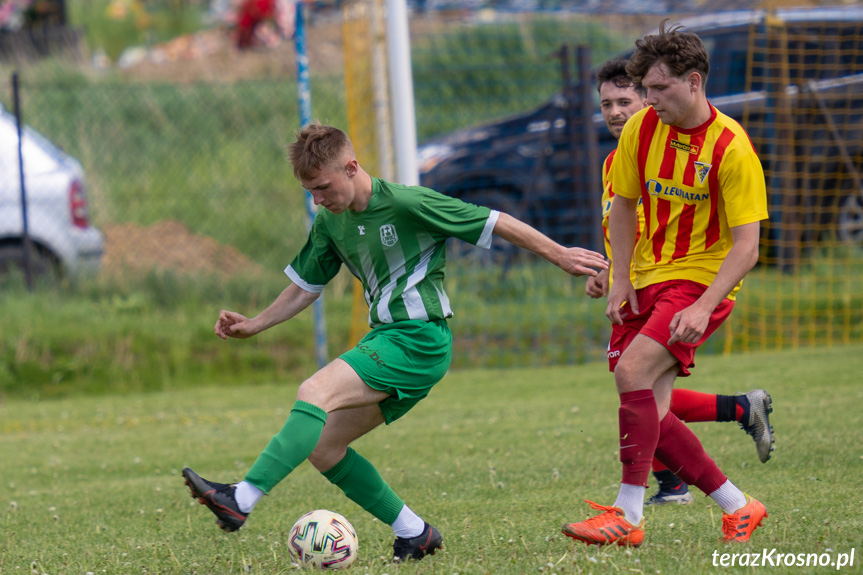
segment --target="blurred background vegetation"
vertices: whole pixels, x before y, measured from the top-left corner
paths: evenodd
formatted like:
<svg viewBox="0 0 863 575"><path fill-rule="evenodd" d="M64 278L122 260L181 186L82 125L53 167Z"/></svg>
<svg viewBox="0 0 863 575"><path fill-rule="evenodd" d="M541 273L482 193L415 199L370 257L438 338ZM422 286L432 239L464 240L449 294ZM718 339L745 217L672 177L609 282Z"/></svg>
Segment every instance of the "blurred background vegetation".
<svg viewBox="0 0 863 575"><path fill-rule="evenodd" d="M74 58L58 55L29 62L1 63L4 78L20 73L23 119L84 164L92 221L106 234L106 256L100 277L26 291L21 277L10 276L0 292L0 307L10 311L0 345L0 396L33 398L163 389L211 383L244 383L302 378L315 368L312 316L307 312L290 325L246 342L221 342L211 332L219 309L230 308L252 316L277 296L286 283L282 270L305 239L307 222L303 190L293 177L284 151L299 124L293 47L287 39L277 47L240 54L223 47L204 59L182 54L160 66L147 60L127 69L117 63L134 47L154 50L180 35L210 34L228 44L231 30L214 26L203 2L184 1L133 2L69 0L69 24L83 30L83 52ZM497 27L417 24L414 55L419 140L537 105L561 89L560 61L554 56L561 43L581 37L595 43L597 60L624 46L621 35L584 21L545 16ZM599 307L576 296L582 285L542 261L517 270L479 269L453 262L449 267L451 293L459 320L452 325L464 348L453 365L476 365L493 352L499 365L562 363L603 356L604 324ZM338 25L323 13L315 17L308 37L314 117L346 127L344 75ZM353 298L352 279L343 274L327 291L325 307L330 357L347 348ZM556 300L551 320L539 320L527 309L504 302L483 313L469 313L483 303L483 290L524 301L549 295L529 291L538 276L550 278ZM507 316L540 326L513 338L503 334ZM235 249L209 261L211 244ZM11 92L3 89L0 103L11 109ZM261 67L262 58L280 59L279 66ZM587 318L586 334L570 329Z"/></svg>
<svg viewBox="0 0 863 575"><path fill-rule="evenodd" d="M27 290L20 276L7 277L0 290L5 326L0 332L0 397L32 398L168 389L200 385L303 380L316 366L311 312L252 340L221 342L211 331L220 308L253 315L273 300L288 282L282 272L305 239L308 224L303 192L285 159L285 148L299 124L295 53L290 37L245 53L233 49L229 27L215 23L206 1L67 0L70 25L82 31L80 50L27 61L0 61L0 85L19 72L24 121L83 163L93 223L104 232L106 253L99 277ZM474 11L412 17L411 32L417 129L420 143L441 134L535 108L562 90L561 45L590 44L593 65L620 51L661 19L658 15L589 18L582 14L514 14L491 17ZM571 278L542 261L528 259L515 266L476 266L471 258L448 261L448 290L456 315L450 323L456 339L453 368L560 365L604 360L609 329L602 302L585 298L583 279ZM860 262L859 247L845 247L845 255L818 251L793 284L777 269L761 269L751 274L732 322L760 323L764 317L788 317L788 338L783 324L770 337L787 346L829 343L835 321L845 322L850 340L863 338L859 310L863 308L863 264L853 263L835 271L830 262ZM325 6L310 12L309 51L313 117L347 128L346 85L339 13ZM343 273L328 289L324 306L330 358L352 345L353 279ZM728 331L712 339L705 352L718 352L752 343ZM0 103L11 109L11 89L0 89ZM825 319L801 327L812 309Z"/></svg>
<svg viewBox="0 0 863 575"><path fill-rule="evenodd" d="M150 0L146 2L107 0L67 0L70 23L83 29L87 46L92 50L101 50L114 62L127 47L142 45L151 45L167 41L182 35L199 31L206 26L205 17L208 7L206 2L190 0Z"/></svg>

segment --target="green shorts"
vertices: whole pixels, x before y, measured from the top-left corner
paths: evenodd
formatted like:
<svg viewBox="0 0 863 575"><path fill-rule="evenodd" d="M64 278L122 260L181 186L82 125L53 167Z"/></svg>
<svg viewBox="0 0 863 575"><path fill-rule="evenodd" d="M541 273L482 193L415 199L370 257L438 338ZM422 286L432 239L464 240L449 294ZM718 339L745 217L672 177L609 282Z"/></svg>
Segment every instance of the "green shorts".
<svg viewBox="0 0 863 575"><path fill-rule="evenodd" d="M339 356L348 363L371 388L388 393L390 397L379 403L387 424L392 423L410 410L414 405L427 396L433 386L443 378L449 367L452 355L452 335L445 320L422 321L412 320L381 325L373 329L352 349Z"/></svg>

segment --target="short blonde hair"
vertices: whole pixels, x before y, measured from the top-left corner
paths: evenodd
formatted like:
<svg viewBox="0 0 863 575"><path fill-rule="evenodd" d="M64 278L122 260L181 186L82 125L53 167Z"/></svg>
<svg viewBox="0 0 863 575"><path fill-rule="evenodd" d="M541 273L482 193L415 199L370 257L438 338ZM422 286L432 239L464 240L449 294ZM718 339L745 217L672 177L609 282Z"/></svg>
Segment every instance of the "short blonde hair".
<svg viewBox="0 0 863 575"><path fill-rule="evenodd" d="M317 176L322 169L332 167L337 167L346 156L354 158L354 150L350 139L345 132L335 127L324 125L316 121L305 126L296 132L296 141L289 145L289 156L295 177L300 180L312 179Z"/></svg>

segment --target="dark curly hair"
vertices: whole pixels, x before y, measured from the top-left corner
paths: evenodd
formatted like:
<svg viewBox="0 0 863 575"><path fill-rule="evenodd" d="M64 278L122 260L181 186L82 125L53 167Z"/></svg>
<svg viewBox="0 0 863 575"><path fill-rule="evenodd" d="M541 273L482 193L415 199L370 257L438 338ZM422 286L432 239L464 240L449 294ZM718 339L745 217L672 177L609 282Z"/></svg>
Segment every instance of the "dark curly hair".
<svg viewBox="0 0 863 575"><path fill-rule="evenodd" d="M627 73L626 69L628 61L626 58L618 57L605 62L597 71L595 75L597 90L606 82L610 82L619 88L633 88L643 99L646 95L646 91L640 83L634 81Z"/></svg>
<svg viewBox="0 0 863 575"><path fill-rule="evenodd" d="M680 78L693 71L698 72L702 77L702 85L706 84L709 68L709 58L706 50L701 40L696 34L681 31L682 27L678 24L666 29L667 18L661 22L659 33L654 35L647 35L635 42L636 49L625 68L627 73L635 82L641 82L652 66L663 62L668 68L672 76Z"/></svg>

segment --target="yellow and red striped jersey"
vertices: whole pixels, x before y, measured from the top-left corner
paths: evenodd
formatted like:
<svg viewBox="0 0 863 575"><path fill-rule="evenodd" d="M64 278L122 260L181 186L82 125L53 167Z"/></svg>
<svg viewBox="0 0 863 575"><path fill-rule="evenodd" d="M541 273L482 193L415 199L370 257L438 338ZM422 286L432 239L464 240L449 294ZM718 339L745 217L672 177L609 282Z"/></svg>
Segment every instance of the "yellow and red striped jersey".
<svg viewBox="0 0 863 575"><path fill-rule="evenodd" d="M636 289L673 279L684 279L710 286L733 243L730 228L768 219L766 189L762 167L749 137L738 123L711 106L711 117L702 125L692 129L683 129L663 124L651 107L632 116L624 128L609 176L615 194L643 200L645 221L642 240L637 242L633 258ZM739 284L727 297L734 300Z"/></svg>
<svg viewBox="0 0 863 575"><path fill-rule="evenodd" d="M603 192L601 206L602 204L602 225L605 247L605 251L609 261L608 280L610 289L613 279L613 264L608 227L609 212L615 195L609 180L609 175L615 154L617 149L610 151L603 164ZM639 201L637 207L637 222L636 243L644 226L644 216L642 202ZM634 270L631 269L630 280L635 282Z"/></svg>

